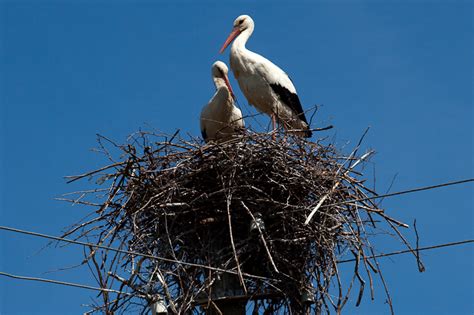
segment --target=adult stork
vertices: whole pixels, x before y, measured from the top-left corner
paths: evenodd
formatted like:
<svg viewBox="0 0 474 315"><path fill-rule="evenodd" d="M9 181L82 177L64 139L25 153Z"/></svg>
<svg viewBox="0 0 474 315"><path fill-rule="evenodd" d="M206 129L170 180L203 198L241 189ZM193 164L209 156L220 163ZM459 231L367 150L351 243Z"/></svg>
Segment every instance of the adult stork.
<svg viewBox="0 0 474 315"><path fill-rule="evenodd" d="M207 105L202 110L200 118L200 125L203 138L206 142L213 141L224 141L229 139L240 129L244 127L244 123L241 112L234 104L234 94L228 79L228 69L224 62L216 61L212 66L211 74L216 88L216 92Z"/></svg>
<svg viewBox="0 0 474 315"><path fill-rule="evenodd" d="M230 66L239 85L248 102L259 110L271 116L274 129L277 121L286 129L292 130L293 133L306 137L311 137L312 133L310 129L301 104L295 88L290 78L284 71L267 59L260 55L248 50L245 45L254 30L254 22L250 16L246 15L240 15L234 22L232 31L223 45L220 51L221 54L234 39L230 54Z"/></svg>

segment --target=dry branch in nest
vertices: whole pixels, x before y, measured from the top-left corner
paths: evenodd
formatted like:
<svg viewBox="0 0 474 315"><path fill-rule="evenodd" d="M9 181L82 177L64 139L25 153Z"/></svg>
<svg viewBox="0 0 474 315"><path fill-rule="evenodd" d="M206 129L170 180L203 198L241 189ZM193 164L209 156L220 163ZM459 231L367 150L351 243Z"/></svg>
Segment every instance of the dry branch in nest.
<svg viewBox="0 0 474 315"><path fill-rule="evenodd" d="M166 305L170 314L219 313L224 300L244 305L249 300L255 314L299 314L340 312L353 290L359 305L367 279L373 292L373 275L381 272L378 263L371 256L373 251L368 238L378 227L395 229L399 237L404 238L397 228L405 225L389 217L370 198L376 194L366 187L358 170L372 152L359 156L356 149L348 156L342 156L333 146L289 136L274 140L271 135L249 132L230 142L204 145L196 139L184 140L177 133L173 136L140 132L131 136L126 145L118 145L100 136L101 148L111 160L112 164L87 174L71 177L71 181L83 178L95 178L100 188L79 192L70 201L95 207L94 215L72 227L66 234L116 248L123 252L92 248L86 253L86 259L101 286L118 290L125 294L101 293L103 302L95 304L92 310L110 314L131 311L146 313L150 305L158 301ZM355 258L352 280L344 282L338 270L338 260L349 256ZM114 161L111 150L120 150L120 161ZM357 289L351 290L355 282Z"/></svg>

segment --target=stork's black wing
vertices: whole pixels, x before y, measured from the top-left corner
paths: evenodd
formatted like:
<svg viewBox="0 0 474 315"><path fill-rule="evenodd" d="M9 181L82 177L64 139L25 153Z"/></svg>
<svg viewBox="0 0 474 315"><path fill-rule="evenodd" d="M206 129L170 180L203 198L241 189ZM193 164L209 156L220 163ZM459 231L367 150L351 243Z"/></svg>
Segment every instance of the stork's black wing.
<svg viewBox="0 0 474 315"><path fill-rule="evenodd" d="M201 133L202 137L204 140L205 141L207 142L207 134L205 129L201 129Z"/></svg>
<svg viewBox="0 0 474 315"><path fill-rule="evenodd" d="M300 119L304 122L309 126L302 107L301 103L297 94L291 92L286 88L276 83L272 83L270 86L284 104L291 108L291 109L297 116ZM313 133L309 130L305 130L305 137L311 137Z"/></svg>
<svg viewBox="0 0 474 315"><path fill-rule="evenodd" d="M291 92L287 89L279 84L273 83L274 84L270 84L270 85L273 90L278 96L283 103L291 108L291 109L298 117L299 118L307 124L308 124L307 120L303 111L303 109L301 103L297 94Z"/></svg>

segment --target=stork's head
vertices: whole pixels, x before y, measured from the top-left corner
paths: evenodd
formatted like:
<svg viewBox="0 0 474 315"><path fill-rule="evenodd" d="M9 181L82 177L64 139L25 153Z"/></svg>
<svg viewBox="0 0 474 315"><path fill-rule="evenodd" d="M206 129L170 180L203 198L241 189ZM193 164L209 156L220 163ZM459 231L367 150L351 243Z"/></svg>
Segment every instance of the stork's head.
<svg viewBox="0 0 474 315"><path fill-rule="evenodd" d="M240 15L240 16L236 18L233 24L233 28L230 34L220 50L221 54L226 48L238 35L246 30L250 30L250 34L253 30L254 26L254 22L252 18L250 16L246 15Z"/></svg>
<svg viewBox="0 0 474 315"><path fill-rule="evenodd" d="M228 75L228 68L224 62L220 61L216 61L212 66L212 76L218 78L222 78Z"/></svg>
<svg viewBox="0 0 474 315"><path fill-rule="evenodd" d="M246 15L240 15L240 16L236 18L233 24L233 28L235 29L239 29L240 31L241 32L249 28L254 25L253 19L250 16Z"/></svg>
<svg viewBox="0 0 474 315"><path fill-rule="evenodd" d="M217 87L218 87L222 86L222 82L226 86L233 98L235 99L235 97L231 86L228 77L228 68L224 62L220 61L216 61L212 66L211 71L214 82L216 86Z"/></svg>

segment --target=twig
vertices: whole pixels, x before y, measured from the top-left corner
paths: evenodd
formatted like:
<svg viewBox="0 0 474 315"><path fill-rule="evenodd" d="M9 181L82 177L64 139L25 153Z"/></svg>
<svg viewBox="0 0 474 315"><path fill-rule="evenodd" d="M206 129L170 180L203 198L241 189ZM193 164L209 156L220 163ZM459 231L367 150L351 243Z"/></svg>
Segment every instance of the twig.
<svg viewBox="0 0 474 315"><path fill-rule="evenodd" d="M243 201L241 201L241 204L251 217L257 228L261 239L266 251L268 257L271 263L273 268L276 273L279 273L279 271L274 261L266 241L259 224L257 222L255 217L248 207L247 207Z"/></svg>
<svg viewBox="0 0 474 315"><path fill-rule="evenodd" d="M231 194L227 196L226 204L227 202L227 215L229 232L230 240L232 247L234 257L238 274L240 283L245 293L246 295L247 293L247 288L244 279L242 275L242 272L240 268L240 264L236 250L233 236L232 227L232 222L230 208L232 195Z"/></svg>
<svg viewBox="0 0 474 315"><path fill-rule="evenodd" d="M418 268L420 272L424 272L425 270L424 264L422 262L420 258L419 249L419 237L416 222L416 218L414 221L414 228L416 236L416 247L415 249L417 262Z"/></svg>

